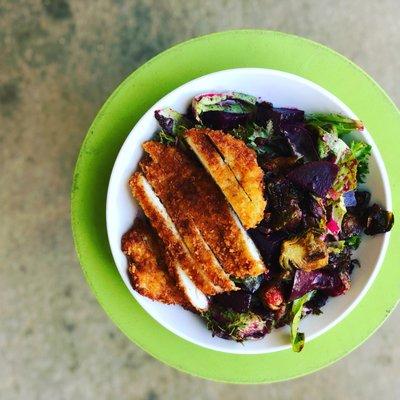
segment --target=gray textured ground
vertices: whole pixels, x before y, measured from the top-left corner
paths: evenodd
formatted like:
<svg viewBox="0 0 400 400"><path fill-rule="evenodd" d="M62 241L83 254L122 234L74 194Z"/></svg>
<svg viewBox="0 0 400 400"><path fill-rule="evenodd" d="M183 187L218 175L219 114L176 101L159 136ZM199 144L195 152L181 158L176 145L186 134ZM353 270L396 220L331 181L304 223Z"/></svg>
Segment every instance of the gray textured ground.
<svg viewBox="0 0 400 400"><path fill-rule="evenodd" d="M303 35L328 45L351 58L377 79L399 105L400 99L398 72L400 68L399 1L314 1L308 0L276 1L187 1L182 0L160 1L153 0L131 1L116 0L80 1L64 0L22 1L0 0L0 214L1 218L0 321L0 399L8 399L230 399L263 398L270 399L400 399L399 377L400 359L399 331L400 313L396 311L374 337L344 360L314 375L287 383L252 387L240 387L203 381L180 373L152 359L125 338L106 317L86 285L74 254L69 221L69 195L72 171L80 144L95 113L113 88L136 67L170 45L194 36L223 29L249 27L275 29Z"/></svg>

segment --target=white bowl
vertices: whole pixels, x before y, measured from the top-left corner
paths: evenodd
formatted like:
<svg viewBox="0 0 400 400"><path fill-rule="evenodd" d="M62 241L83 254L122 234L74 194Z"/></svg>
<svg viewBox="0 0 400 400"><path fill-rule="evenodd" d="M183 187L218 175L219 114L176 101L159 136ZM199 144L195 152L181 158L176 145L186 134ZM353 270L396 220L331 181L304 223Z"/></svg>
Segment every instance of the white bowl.
<svg viewBox="0 0 400 400"><path fill-rule="evenodd" d="M109 184L106 211L108 238L115 263L122 278L128 289L143 308L160 324L182 338L203 347L229 353L252 354L267 353L290 348L289 327L274 330L263 339L247 341L243 344L214 337L198 316L177 306L170 306L155 302L140 295L131 288L127 271L127 261L120 248L121 237L131 226L136 215L140 211L128 188L128 179L135 170L142 155L142 142L151 139L159 128L154 116L154 111L164 107L171 107L183 113L194 96L206 92L238 91L256 96L268 101L279 107L294 107L310 112L337 112L356 118L355 114L344 104L331 93L310 81L292 74L274 70L254 68L239 68L209 74L186 83L165 96L146 112L129 134L120 151L114 165ZM365 236L356 255L361 264L361 268L354 271L352 277L352 288L343 296L330 299L323 309L323 314L319 316L310 315L301 322L301 329L306 335L306 341L310 341L328 330L345 318L360 301L370 287L380 268L387 248L389 234L372 237ZM370 162L370 173L365 186L372 191L372 202L377 202L385 208L391 209L391 194L386 170L380 154L371 136L365 129L362 135L356 133L353 137L360 137L372 146L372 154Z"/></svg>

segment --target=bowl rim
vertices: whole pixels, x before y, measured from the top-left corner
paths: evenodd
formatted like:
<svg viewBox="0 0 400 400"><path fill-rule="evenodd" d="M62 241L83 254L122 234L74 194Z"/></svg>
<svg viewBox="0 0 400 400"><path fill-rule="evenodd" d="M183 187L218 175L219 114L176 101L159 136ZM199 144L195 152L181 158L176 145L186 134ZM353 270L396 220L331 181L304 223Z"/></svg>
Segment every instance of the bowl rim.
<svg viewBox="0 0 400 400"><path fill-rule="evenodd" d="M264 72L296 81L311 87L338 105L350 117L357 118L356 114L340 99L331 92L312 81L296 74L270 68L248 67L239 67L220 70L199 76L180 85L164 95L145 111L128 133L119 150L114 162L108 184L106 203L106 218L107 236L113 259L120 278L125 283L117 266L117 252L121 253L120 246L116 247L111 240L110 233L112 223L110 217L112 205L110 200L112 189L112 183L116 178L118 161L129 138L134 132L136 127L150 117L154 118L153 113L166 98L181 91L185 88L207 78L237 72L245 73ZM201 347L228 354L266 354L291 349L290 343L263 350L259 349L247 349L243 346L232 349L222 349L212 341L208 344L201 343L177 329L173 325L160 320L153 316L142 296L128 285L129 291L146 313L158 323L175 335ZM345 319L355 308L365 296L380 271L387 251L390 238L390 231L384 235L378 258L366 283L355 299L347 306L344 312L339 315L324 327L314 333L307 336L307 343L322 335ZM372 145L374 157L383 182L385 202L383 206L387 209L392 209L392 195L386 168L379 150L372 136L365 128L363 134L366 142Z"/></svg>

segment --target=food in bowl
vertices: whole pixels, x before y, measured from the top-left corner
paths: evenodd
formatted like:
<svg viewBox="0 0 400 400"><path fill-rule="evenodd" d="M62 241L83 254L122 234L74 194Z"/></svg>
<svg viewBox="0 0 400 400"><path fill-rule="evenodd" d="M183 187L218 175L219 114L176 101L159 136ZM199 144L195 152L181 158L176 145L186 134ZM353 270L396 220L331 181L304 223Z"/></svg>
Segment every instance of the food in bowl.
<svg viewBox="0 0 400 400"><path fill-rule="evenodd" d="M376 204L369 205L370 193L361 187L368 170L369 145L360 141L347 143L343 139L354 130L363 131L363 123L338 114L307 114L295 108L277 108L267 102L243 93L205 93L195 97L185 116L169 108L156 111L155 116L161 128L154 139L143 144L144 156L129 182L132 193L144 212L145 218L136 219L132 228L122 237L122 250L127 256L132 287L139 293L151 299L168 304L178 304L200 315L214 335L238 341L263 337L274 328L290 324L292 349L299 352L304 346L304 334L298 331L300 319L310 313L318 314L328 299L345 293L351 286L351 274L358 261L352 258L352 250L358 246L363 234L372 235L389 231L394 221L393 214Z"/></svg>

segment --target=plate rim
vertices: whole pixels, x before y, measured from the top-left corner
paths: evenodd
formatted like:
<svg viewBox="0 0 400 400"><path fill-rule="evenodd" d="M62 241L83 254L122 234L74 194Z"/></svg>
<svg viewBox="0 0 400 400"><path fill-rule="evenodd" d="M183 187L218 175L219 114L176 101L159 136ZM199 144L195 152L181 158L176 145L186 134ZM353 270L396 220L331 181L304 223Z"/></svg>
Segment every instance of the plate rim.
<svg viewBox="0 0 400 400"><path fill-rule="evenodd" d="M389 120L385 125L400 127L400 114L393 102L378 84L359 67L346 58L325 46L310 40L293 35L273 31L257 30L231 30L198 37L179 44L161 53L140 67L122 82L104 104L91 125L81 148L74 173L71 197L71 219L75 248L85 276L99 302L109 316L120 329L133 341L140 347L162 361L180 370L194 375L213 380L235 383L254 383L282 381L305 375L327 366L341 358L364 342L383 322L394 308L399 299L399 292L388 294L386 303L380 306L388 308L379 313L372 325L351 344L332 355L325 361L306 366L302 371L293 372L282 375L260 374L249 377L243 377L234 374L228 364L234 359L237 363L242 358L247 360L251 358L256 365L264 356L237 356L224 359L225 371L206 370L200 365L193 369L191 365L185 364L155 350L128 331L126 324L110 305L106 303L103 295L99 293L97 282L92 280L86 264L89 250L88 244L82 242L83 227L79 219L82 196L80 186L84 179L80 174L84 159L92 150L89 145L97 127L106 113L107 109L122 90L142 72L163 57L168 57L172 52L200 45L202 41L213 42L224 41L232 44L231 40L246 36L246 40L251 35L267 45L270 41L278 40L289 46L292 42L324 54L327 58L334 57L340 67L346 67L347 71L341 71L342 75L347 73L353 77L361 79L366 89L373 92L376 105L380 105L386 112ZM388 255L385 264L371 288L381 283L381 275L385 274L387 280L395 273L386 267ZM393 176L399 177L399 171L393 169L395 154L391 158L392 167L388 168L387 156L383 157L389 173L389 180L393 180ZM393 194L392 200L395 208L398 203L398 188L394 189L392 184ZM292 355L283 351L269 355L284 353L286 363L294 360ZM389 246L388 254L393 246L394 236L399 237L396 227L392 233L391 246ZM213 358L213 351L206 350L208 358ZM296 361L306 361L302 354ZM382 154L386 152L382 150L382 138L379 148ZM198 349L190 349L197 357ZM305 70L304 74L311 73ZM371 134L376 128L370 130ZM348 318L356 311L357 307ZM359 115L361 114L351 107ZM359 306L363 306L363 300Z"/></svg>

